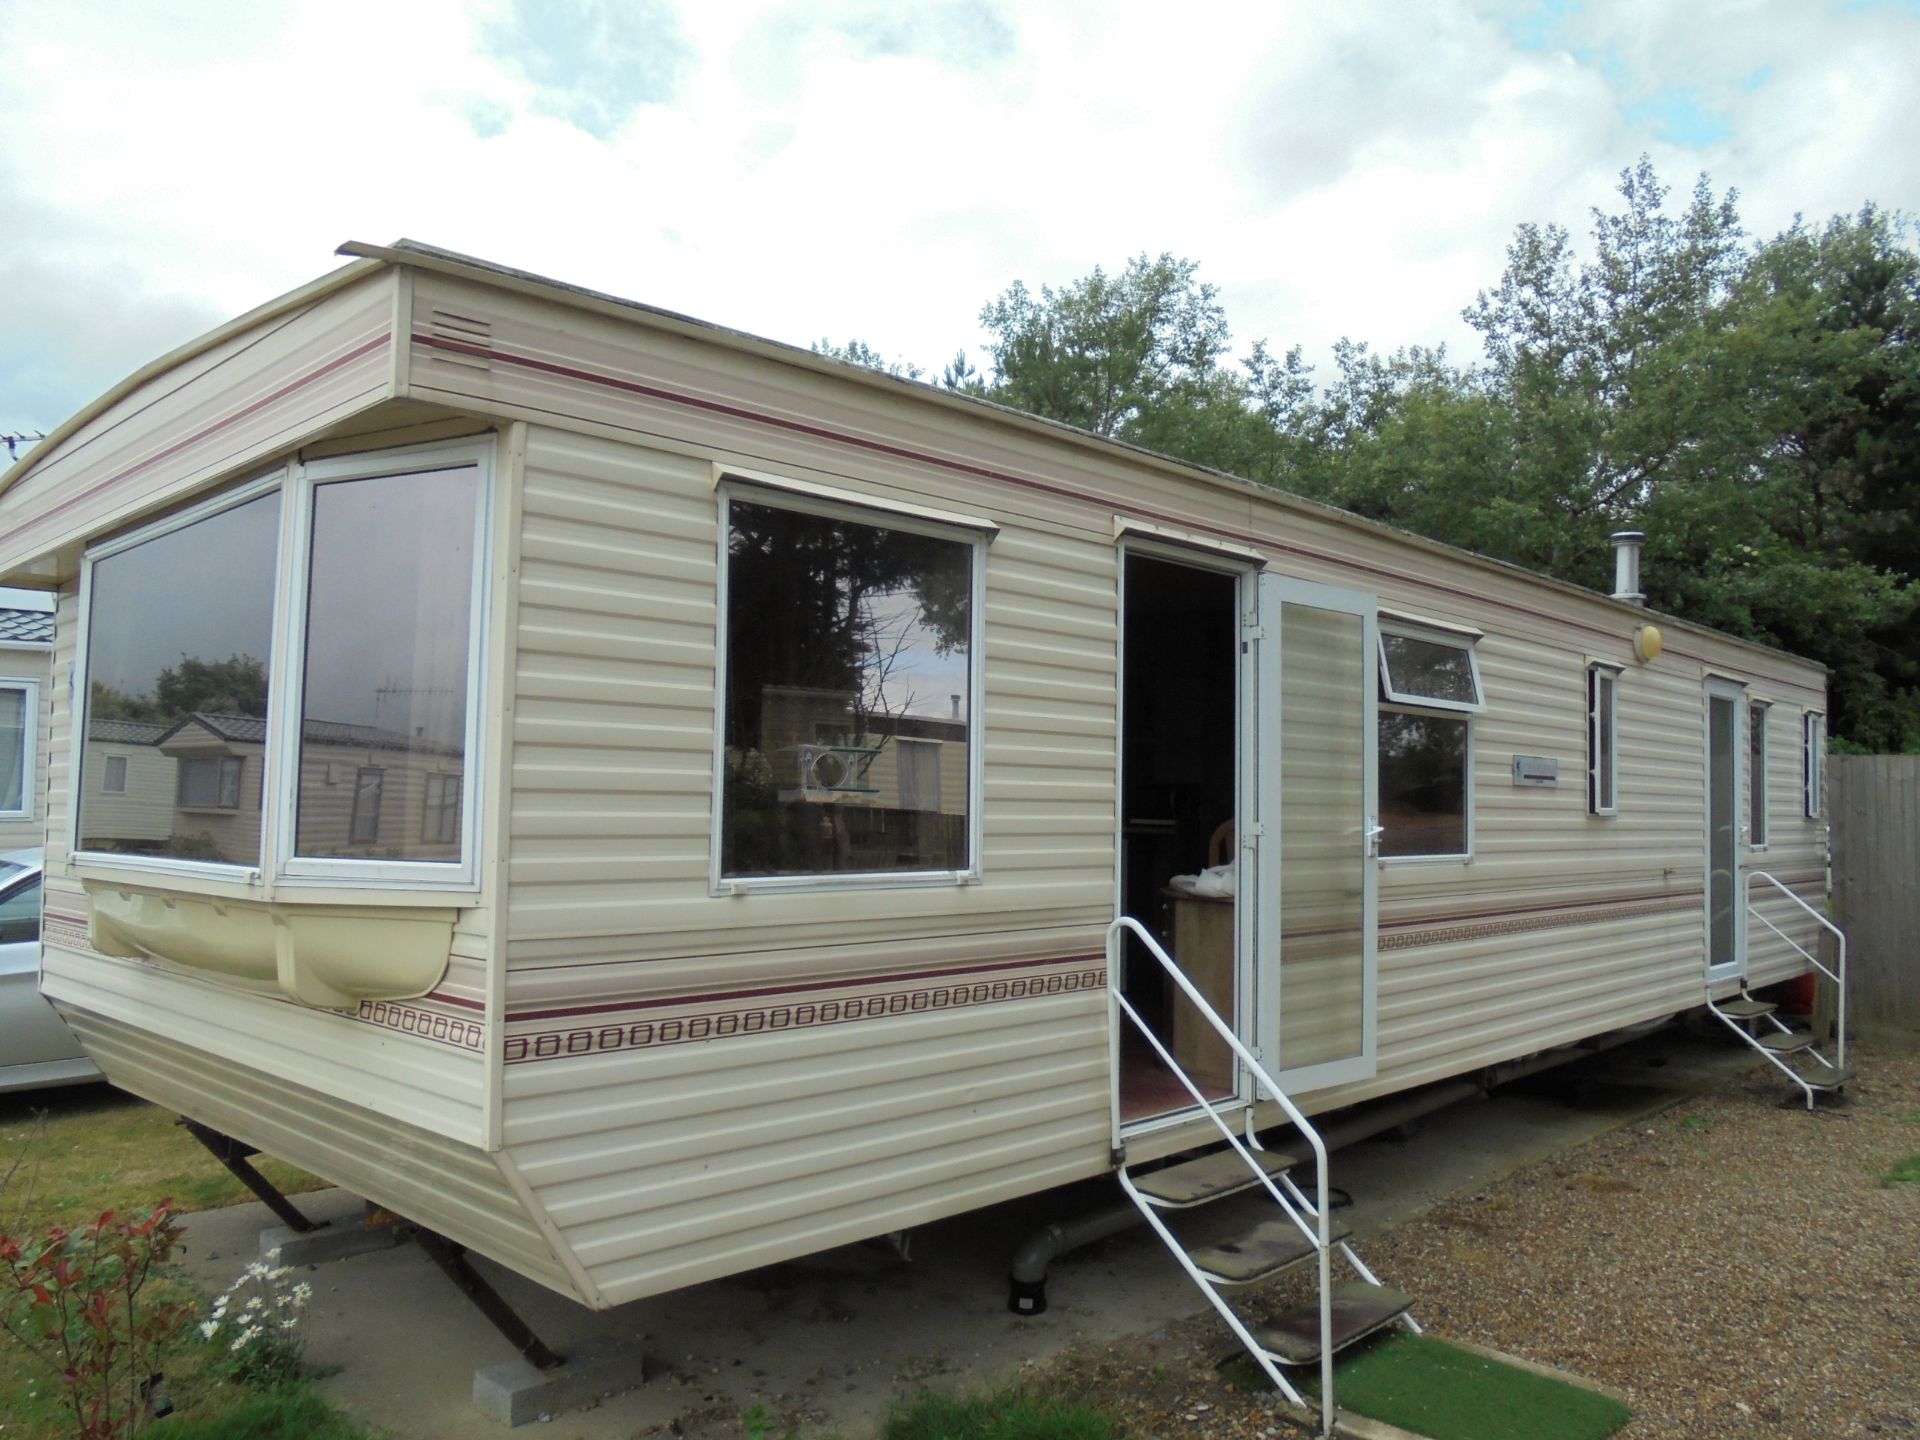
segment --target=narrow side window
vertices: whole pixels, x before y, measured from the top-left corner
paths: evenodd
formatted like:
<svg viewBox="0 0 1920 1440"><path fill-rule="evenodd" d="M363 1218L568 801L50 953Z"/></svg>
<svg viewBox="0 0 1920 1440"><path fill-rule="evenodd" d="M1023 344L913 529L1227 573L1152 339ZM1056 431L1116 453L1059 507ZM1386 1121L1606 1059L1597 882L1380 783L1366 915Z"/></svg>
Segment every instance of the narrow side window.
<svg viewBox="0 0 1920 1440"><path fill-rule="evenodd" d="M1819 818L1823 812L1823 764L1826 745L1824 714L1808 711L1803 719L1803 767L1804 813L1809 818Z"/></svg>
<svg viewBox="0 0 1920 1440"><path fill-rule="evenodd" d="M1609 666L1594 664L1587 669L1588 732L1588 810L1593 815L1612 816L1618 813L1617 671Z"/></svg>
<svg viewBox="0 0 1920 1440"><path fill-rule="evenodd" d="M1768 837L1767 714L1769 707L1765 702L1754 702L1748 707L1749 845L1755 848L1765 847Z"/></svg>
<svg viewBox="0 0 1920 1440"><path fill-rule="evenodd" d="M37 720L36 686L26 682L0 684L0 817L31 817L33 813L34 775L34 736Z"/></svg>

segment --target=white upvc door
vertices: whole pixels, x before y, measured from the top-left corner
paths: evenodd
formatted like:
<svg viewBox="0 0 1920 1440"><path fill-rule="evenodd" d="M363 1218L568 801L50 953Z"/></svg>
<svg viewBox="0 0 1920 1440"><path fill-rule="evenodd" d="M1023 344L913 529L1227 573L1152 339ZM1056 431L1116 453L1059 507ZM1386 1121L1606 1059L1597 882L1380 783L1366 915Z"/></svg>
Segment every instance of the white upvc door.
<svg viewBox="0 0 1920 1440"><path fill-rule="evenodd" d="M1373 1075L1376 1063L1377 767L1377 600L1371 594L1264 574L1258 580L1257 718L1254 777L1258 822L1254 854L1256 904L1246 931L1261 1056L1290 1092L1305 1092Z"/></svg>
<svg viewBox="0 0 1920 1440"><path fill-rule="evenodd" d="M1744 976L1746 972L1745 909L1741 863L1744 846L1742 816L1745 690L1732 682L1709 678L1705 686L1705 910L1707 975L1710 982Z"/></svg>

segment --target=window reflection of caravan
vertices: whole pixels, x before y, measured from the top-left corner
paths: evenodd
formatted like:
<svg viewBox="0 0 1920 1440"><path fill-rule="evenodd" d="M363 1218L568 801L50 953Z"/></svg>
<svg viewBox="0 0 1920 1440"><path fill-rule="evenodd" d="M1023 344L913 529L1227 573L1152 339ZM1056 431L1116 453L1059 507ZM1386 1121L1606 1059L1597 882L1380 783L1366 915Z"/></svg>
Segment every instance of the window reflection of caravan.
<svg viewBox="0 0 1920 1440"><path fill-rule="evenodd" d="M1819 666L1722 636L1642 609L993 406L440 251L381 248L145 369L65 425L0 481L0 582L57 591L45 988L115 1083L348 1186L586 1304L604 1306L1194 1148L1217 1134L1172 1070L1204 1057L1212 1103L1255 1126L1283 1116L1251 1065L1309 1113L1513 1061L1800 973L1813 922L1749 873L1763 869L1816 903L1823 884L1818 758L1826 680ZM212 705L153 746L177 768L169 835L206 832L212 845L165 847L93 783L128 730L70 707L102 686L143 697L181 656L259 661L265 713L241 735ZM1108 927L1131 915L1218 1010L1245 1057L1194 1026L1175 976L1136 941L1120 988L1146 1030L1111 1028Z"/></svg>

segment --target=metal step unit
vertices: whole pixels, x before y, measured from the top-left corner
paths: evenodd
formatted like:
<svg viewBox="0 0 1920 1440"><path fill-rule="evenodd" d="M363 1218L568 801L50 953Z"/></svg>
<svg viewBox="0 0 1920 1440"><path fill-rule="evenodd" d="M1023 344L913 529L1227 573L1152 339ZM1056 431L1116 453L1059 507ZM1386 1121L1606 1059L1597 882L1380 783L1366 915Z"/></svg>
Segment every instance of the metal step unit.
<svg viewBox="0 0 1920 1440"><path fill-rule="evenodd" d="M1309 1404L1287 1368L1318 1365L1321 1436L1333 1436L1337 1416L1332 1356L1341 1348L1392 1324L1419 1333L1409 1297L1380 1283L1351 1245L1351 1230L1328 1219L1327 1147L1322 1137L1144 927L1130 917L1120 917L1108 931L1109 1000L1114 1051L1112 1129L1120 1187L1277 1390L1298 1406ZM1312 1153L1298 1156L1263 1149L1239 1113L1229 1118L1205 1095L1122 993L1123 934L1130 932L1232 1051L1263 1097L1277 1103ZM1125 1023L1132 1024L1218 1132L1219 1140L1208 1152L1138 1172L1126 1162L1118 1097L1118 1038ZM1315 1302L1264 1321L1244 1317L1224 1294L1311 1262L1316 1268ZM1248 1192L1265 1192L1260 1216L1231 1237L1189 1245L1175 1228L1194 1212L1229 1197L1245 1195L1244 1207L1259 1198ZM1335 1263L1353 1278L1334 1284Z"/></svg>
<svg viewBox="0 0 1920 1440"><path fill-rule="evenodd" d="M1771 874L1755 870L1747 875L1745 906L1748 919L1767 928L1838 988L1833 1059L1814 1048L1814 1036L1795 1030L1777 1014L1777 1006L1747 993L1743 979L1738 997L1715 1000L1709 991L1706 1008L1804 1093L1807 1109L1813 1109L1819 1094L1839 1094L1853 1077L1846 1064L1847 1004L1847 942L1845 934L1825 916ZM1835 939L1835 968L1830 968L1755 908L1755 882L1765 882Z"/></svg>

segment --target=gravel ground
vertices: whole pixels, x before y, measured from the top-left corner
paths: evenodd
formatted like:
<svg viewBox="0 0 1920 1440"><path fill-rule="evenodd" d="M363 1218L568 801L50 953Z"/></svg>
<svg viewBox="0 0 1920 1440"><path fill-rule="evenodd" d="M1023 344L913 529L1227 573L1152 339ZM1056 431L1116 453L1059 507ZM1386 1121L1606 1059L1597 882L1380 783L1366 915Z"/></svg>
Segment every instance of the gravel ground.
<svg viewBox="0 0 1920 1440"><path fill-rule="evenodd" d="M1881 1185L1879 1176L1920 1150L1920 1053L1861 1047L1845 1101L1809 1114L1771 1069L1745 1072L1724 1088L1524 1170L1365 1243L1361 1253L1382 1279L1416 1295L1416 1313L1432 1332L1498 1348L1627 1391L1635 1413L1621 1440L1713 1440L1717 1437L1788 1437L1792 1440L1920 1436L1920 1184ZM1131 1436L1232 1437L1297 1434L1264 1396L1237 1390L1214 1369L1233 1342L1213 1316L1036 1366L1040 1385L1102 1405ZM1250 1298L1246 1310L1276 1310L1307 1296L1294 1280Z"/></svg>

